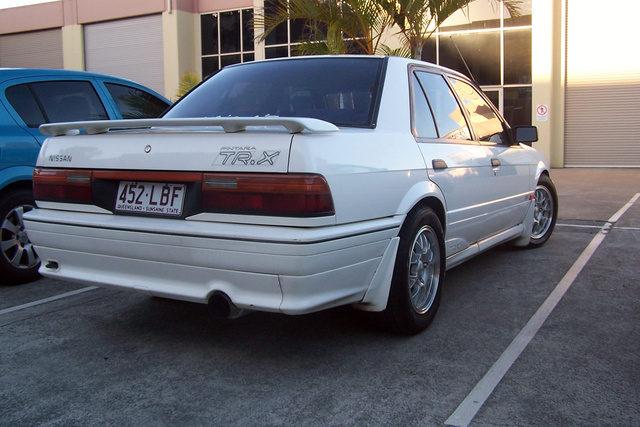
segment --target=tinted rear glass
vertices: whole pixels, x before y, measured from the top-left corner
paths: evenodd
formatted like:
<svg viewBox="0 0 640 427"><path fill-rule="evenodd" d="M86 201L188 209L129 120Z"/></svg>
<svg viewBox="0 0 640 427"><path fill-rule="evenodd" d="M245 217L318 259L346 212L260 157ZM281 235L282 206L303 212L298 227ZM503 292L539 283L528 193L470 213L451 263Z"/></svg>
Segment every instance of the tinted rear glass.
<svg viewBox="0 0 640 427"><path fill-rule="evenodd" d="M130 119L153 118L159 117L168 107L167 103L147 92L139 89L124 85L112 83L105 83L106 87L114 99L121 114L124 119Z"/></svg>
<svg viewBox="0 0 640 427"><path fill-rule="evenodd" d="M376 100L380 91L379 85L383 58L323 58L319 59L304 59L249 63L223 69L177 103L164 117L171 118L198 117L253 117L257 116L308 117L324 120L339 126L370 127L374 121Z"/></svg>

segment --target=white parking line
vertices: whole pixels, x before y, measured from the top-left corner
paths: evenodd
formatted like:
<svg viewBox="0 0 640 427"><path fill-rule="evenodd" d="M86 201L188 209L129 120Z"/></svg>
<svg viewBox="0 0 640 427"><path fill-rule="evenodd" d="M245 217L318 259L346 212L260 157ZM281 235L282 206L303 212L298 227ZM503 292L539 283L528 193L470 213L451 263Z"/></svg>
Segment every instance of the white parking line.
<svg viewBox="0 0 640 427"><path fill-rule="evenodd" d="M601 230L604 226L592 225L584 225L572 224L568 224L564 223L566 224L556 224L556 227L578 228L597 229ZM640 231L640 227L625 227L615 226L616 230L629 231Z"/></svg>
<svg viewBox="0 0 640 427"><path fill-rule="evenodd" d="M640 197L640 193L637 194L615 214L609 220L592 240L570 269L557 285L546 300L499 358L480 381L468 395L449 418L445 421L445 425L458 426L468 426L489 397L516 360L528 345L566 292L590 259L609 232L611 228L620 218Z"/></svg>
<svg viewBox="0 0 640 427"><path fill-rule="evenodd" d="M1 310L0 311L0 315L2 315L17 311L28 308L47 303L72 296L97 289L99 287L93 286L88 287L55 296L13 307Z"/></svg>
<svg viewBox="0 0 640 427"><path fill-rule="evenodd" d="M596 225L589 225L569 224L562 224L559 223L555 225L557 227L579 228L596 229L602 229L602 226Z"/></svg>

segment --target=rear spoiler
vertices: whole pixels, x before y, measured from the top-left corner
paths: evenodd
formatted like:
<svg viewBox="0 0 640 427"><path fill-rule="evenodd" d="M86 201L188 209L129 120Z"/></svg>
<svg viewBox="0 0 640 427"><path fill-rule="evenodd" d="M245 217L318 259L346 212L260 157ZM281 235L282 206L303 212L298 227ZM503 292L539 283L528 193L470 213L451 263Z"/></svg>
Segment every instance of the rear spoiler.
<svg viewBox="0 0 640 427"><path fill-rule="evenodd" d="M280 117L220 117L216 118L167 118L116 120L108 120L58 123L43 124L38 128L42 134L51 136L72 135L79 134L83 129L88 134L96 134L105 133L112 129L136 129L158 127L196 127L219 126L223 128L226 133L232 133L244 131L248 126L282 126L290 133L298 133L306 130L312 132L331 132L339 130L336 126L328 122L312 118Z"/></svg>

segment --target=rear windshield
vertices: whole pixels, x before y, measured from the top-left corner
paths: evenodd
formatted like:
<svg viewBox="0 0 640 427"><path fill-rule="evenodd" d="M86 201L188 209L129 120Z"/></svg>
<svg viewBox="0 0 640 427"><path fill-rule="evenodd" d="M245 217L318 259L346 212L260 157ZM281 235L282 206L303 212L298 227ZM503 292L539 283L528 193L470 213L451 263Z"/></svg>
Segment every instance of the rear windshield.
<svg viewBox="0 0 640 427"><path fill-rule="evenodd" d="M164 117L171 118L204 117L263 117L268 116L317 118L340 126L373 127L376 101L380 92L379 85L383 58L314 58L247 63L237 66L227 67L213 76L177 103Z"/></svg>

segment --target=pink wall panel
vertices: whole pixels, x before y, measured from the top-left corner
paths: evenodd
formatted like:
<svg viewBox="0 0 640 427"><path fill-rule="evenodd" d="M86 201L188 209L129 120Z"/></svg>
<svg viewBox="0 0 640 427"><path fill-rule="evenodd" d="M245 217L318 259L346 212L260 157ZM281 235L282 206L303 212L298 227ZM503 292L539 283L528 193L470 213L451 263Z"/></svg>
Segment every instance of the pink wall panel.
<svg viewBox="0 0 640 427"><path fill-rule="evenodd" d="M110 0L106 1L86 0L76 0L78 23L82 24L86 23L111 20L135 16L165 12L166 0Z"/></svg>
<svg viewBox="0 0 640 427"><path fill-rule="evenodd" d="M249 8L253 8L253 0L198 0L198 12L201 13L227 10L236 9Z"/></svg>
<svg viewBox="0 0 640 427"><path fill-rule="evenodd" d="M36 5L6 9L0 10L0 34L5 34L30 31L45 29L62 27L64 23L63 2L52 2Z"/></svg>
<svg viewBox="0 0 640 427"><path fill-rule="evenodd" d="M29 6L6 9L0 9L0 34L7 34L62 27L66 25L84 24L166 12L168 8L168 0L62 0ZM192 13L201 13L248 8L253 8L253 0L171 0L171 11L179 10Z"/></svg>

